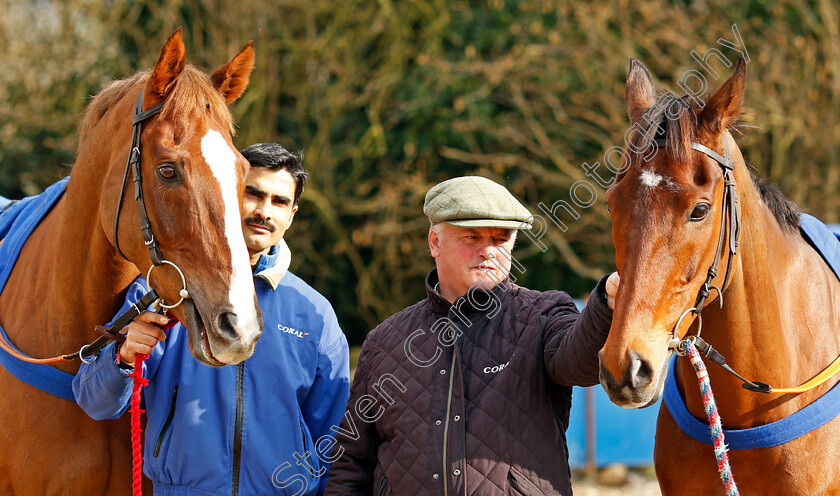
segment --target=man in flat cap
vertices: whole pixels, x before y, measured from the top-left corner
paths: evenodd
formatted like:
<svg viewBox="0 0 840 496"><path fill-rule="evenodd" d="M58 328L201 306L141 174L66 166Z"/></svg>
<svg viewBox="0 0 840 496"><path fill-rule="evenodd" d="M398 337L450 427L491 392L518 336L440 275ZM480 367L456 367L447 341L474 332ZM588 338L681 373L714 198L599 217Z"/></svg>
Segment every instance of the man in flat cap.
<svg viewBox="0 0 840 496"><path fill-rule="evenodd" d="M558 291L538 292L516 285L509 278L517 229L530 229L531 214L504 187L488 179L470 176L451 179L432 187L426 195L424 211L431 223L427 241L436 266L426 277L427 298L393 315L369 333L363 345L345 414L337 431L326 495L569 495L571 490L566 438L573 386L592 386L599 382L598 354L609 332L618 279L615 273L600 280L581 314L568 294Z"/></svg>

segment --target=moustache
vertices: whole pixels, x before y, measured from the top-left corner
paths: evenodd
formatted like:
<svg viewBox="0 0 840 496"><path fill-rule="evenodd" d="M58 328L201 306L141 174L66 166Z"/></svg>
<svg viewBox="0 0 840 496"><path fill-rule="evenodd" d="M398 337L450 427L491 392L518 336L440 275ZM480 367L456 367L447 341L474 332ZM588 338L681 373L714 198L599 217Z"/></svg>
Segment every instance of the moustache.
<svg viewBox="0 0 840 496"><path fill-rule="evenodd" d="M251 224L260 226L272 232L276 231L276 226L269 222L259 218L253 217L243 219L246 224Z"/></svg>

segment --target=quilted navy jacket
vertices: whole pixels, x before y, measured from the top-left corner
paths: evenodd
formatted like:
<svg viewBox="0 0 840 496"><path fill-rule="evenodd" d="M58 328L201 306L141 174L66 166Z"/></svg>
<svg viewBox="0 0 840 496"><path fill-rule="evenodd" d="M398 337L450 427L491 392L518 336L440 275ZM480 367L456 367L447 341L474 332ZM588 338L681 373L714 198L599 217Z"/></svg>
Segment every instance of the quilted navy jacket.
<svg viewBox="0 0 840 496"><path fill-rule="evenodd" d="M167 331L167 339L159 343L142 366L150 383L143 391L147 414L143 458L144 472L154 483L154 495L204 496L227 495L249 496L322 494L324 488L333 434L330 428L338 422L344 410L349 389L348 346L329 301L292 273L270 269L276 266L274 260L264 255L258 264L255 285L265 327L252 356L239 364L216 368L202 364L188 352L186 330L179 324ZM94 364L83 365L72 383L77 402L95 419L120 417L130 404L131 382L127 371L114 364L115 350L111 343ZM130 286L125 307L145 294L145 281L140 277Z"/></svg>
<svg viewBox="0 0 840 496"><path fill-rule="evenodd" d="M433 270L426 279L427 298L387 319L369 334L362 349L347 409L338 429L326 494L407 495L571 495L566 437L573 385L588 386L599 383L598 353L608 334L612 316L604 298L605 277L598 283L584 311L579 313L570 295L559 291L536 292L505 281L490 292L477 288L451 304L434 291L438 273Z"/></svg>

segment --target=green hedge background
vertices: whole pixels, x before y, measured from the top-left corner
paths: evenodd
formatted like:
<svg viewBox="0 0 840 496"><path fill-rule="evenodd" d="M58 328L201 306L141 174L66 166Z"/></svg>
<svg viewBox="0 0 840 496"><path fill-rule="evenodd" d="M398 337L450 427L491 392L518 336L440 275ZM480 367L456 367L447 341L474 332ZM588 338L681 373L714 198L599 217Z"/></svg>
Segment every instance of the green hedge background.
<svg viewBox="0 0 840 496"><path fill-rule="evenodd" d="M440 180L463 174L483 175L505 184L536 214L538 204L570 199L570 186L585 178L582 164L601 161L607 149L620 144L629 125L623 100L624 80L631 56L643 60L658 81L672 90L687 71L702 69L690 55L716 47L734 62L739 54L717 43L720 38L733 42L735 24L749 53L747 99L753 127L739 140L749 162L804 208L828 222L837 222L840 138L840 6L831 0L567 1L526 1L168 0L2 0L0 12L0 194L11 197L34 194L69 172L75 156L78 119L89 97L109 81L152 66L167 35L183 25L189 61L212 71L253 38L258 60L247 93L235 106L239 148L256 141L274 141L304 151L312 179L287 239L293 251L292 269L332 301L350 341L356 345L379 321L424 296L422 279L433 263L426 244L427 222L421 211L425 190ZM580 219L565 218L568 230L549 228L545 253L522 236L515 254L528 271L518 281L535 289L559 288L581 297L615 264L601 187L591 207L579 210ZM722 63L712 62L721 79L708 78L710 92L731 73Z"/></svg>

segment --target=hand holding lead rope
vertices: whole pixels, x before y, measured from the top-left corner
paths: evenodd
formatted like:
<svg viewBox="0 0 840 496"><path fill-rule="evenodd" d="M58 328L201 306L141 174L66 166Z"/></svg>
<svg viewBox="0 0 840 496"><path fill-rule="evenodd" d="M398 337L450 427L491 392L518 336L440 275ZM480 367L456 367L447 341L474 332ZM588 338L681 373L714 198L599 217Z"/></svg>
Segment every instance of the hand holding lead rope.
<svg viewBox="0 0 840 496"><path fill-rule="evenodd" d="M190 297L183 272L177 265L167 260L162 260L161 264L171 265L179 274L182 284L179 293L180 300L172 305L167 305L154 289L150 289L144 296L116 319L111 327L98 326L94 329L103 336L89 344L85 345L75 354L62 357L63 360L79 357L85 363L92 363L96 360L101 349L111 340L121 343L125 342L125 335L119 332L127 326L147 308L153 305L164 313L180 305L186 299ZM150 279L153 269L161 265L151 265L147 273L146 278L147 283L152 284Z"/></svg>

